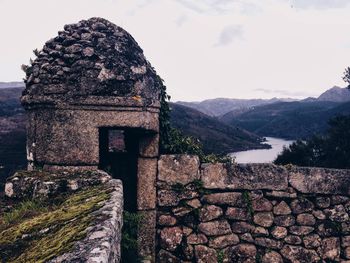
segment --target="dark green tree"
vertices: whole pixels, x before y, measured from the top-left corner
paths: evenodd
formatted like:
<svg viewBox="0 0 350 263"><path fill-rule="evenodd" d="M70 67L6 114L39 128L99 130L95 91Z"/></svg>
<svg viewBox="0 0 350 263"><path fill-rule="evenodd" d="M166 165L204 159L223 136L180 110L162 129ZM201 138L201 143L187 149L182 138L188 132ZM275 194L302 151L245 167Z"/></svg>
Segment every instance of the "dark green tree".
<svg viewBox="0 0 350 263"><path fill-rule="evenodd" d="M345 70L344 74L343 79L348 85L349 90L350 88L350 67L347 67Z"/></svg>
<svg viewBox="0 0 350 263"><path fill-rule="evenodd" d="M324 166L328 167L341 168L350 168L350 115L346 116L339 116L330 120L329 125L330 123L330 128L325 139L324 151L327 153L324 160Z"/></svg>
<svg viewBox="0 0 350 263"><path fill-rule="evenodd" d="M350 169L350 116L339 116L330 120L329 123L330 127L325 135L319 136L315 136L306 141L301 141L299 140L295 142L287 148L284 148L283 152L279 155L275 161L276 164L292 164L300 166L309 166Z"/></svg>

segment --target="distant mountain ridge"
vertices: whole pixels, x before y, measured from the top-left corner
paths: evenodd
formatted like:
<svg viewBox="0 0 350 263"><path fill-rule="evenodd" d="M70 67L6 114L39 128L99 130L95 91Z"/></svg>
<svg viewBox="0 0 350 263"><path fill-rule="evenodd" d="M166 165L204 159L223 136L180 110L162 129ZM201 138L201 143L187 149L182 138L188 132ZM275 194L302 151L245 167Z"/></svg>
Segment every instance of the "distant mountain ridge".
<svg viewBox="0 0 350 263"><path fill-rule="evenodd" d="M191 102L179 101L175 103L179 104L193 108L206 114L212 116L220 117L230 112L232 116L236 114L241 114L259 106L268 105L281 102L291 102L296 101L307 102L320 101L341 102L345 102L350 101L350 90L346 88L342 88L337 86L335 86L330 89L326 91L316 98L311 97L300 100L288 98L257 99L237 99L221 98L211 99L195 102Z"/></svg>
<svg viewBox="0 0 350 263"><path fill-rule="evenodd" d="M320 95L317 99L319 101L324 101L341 102L345 102L350 101L350 90L346 88L341 88L337 86L334 86L334 87L326 91Z"/></svg>
<svg viewBox="0 0 350 263"><path fill-rule="evenodd" d="M0 82L0 89L7 88L20 88L25 86L24 82Z"/></svg>
<svg viewBox="0 0 350 263"><path fill-rule="evenodd" d="M210 99L198 102L191 102L179 101L175 103L178 104L193 108L206 114L212 116L220 116L226 113L231 111L235 111L246 110L252 107L280 102L284 101L295 101L295 99L286 98L258 99L241 99L219 98L214 99Z"/></svg>
<svg viewBox="0 0 350 263"><path fill-rule="evenodd" d="M324 132L328 126L328 120L333 117L342 114L346 115L350 114L350 102L343 103L330 101L316 101L290 102L283 102L267 105L259 106L242 113L243 114L237 114L234 112L230 112L220 117L220 120L228 124L237 126L252 132L261 136L278 137L288 139L304 139L316 134Z"/></svg>
<svg viewBox="0 0 350 263"><path fill-rule="evenodd" d="M337 115L344 114L350 114L350 90L345 88L335 86L330 89L322 93L319 97L315 98L310 97L303 100L281 99L274 98L269 100L255 99L250 100L230 99L217 99L207 100L200 102L179 102L180 104L188 106L217 117L221 121L229 125L244 129L260 136L277 137L288 139L302 139L307 138L316 133L323 133L327 128L329 119Z"/></svg>

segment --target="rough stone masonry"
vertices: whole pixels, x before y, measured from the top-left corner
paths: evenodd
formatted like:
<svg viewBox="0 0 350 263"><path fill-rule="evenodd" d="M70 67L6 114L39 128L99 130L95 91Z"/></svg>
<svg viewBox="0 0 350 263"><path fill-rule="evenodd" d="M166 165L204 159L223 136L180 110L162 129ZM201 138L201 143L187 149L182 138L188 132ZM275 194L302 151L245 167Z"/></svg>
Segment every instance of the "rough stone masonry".
<svg viewBox="0 0 350 263"><path fill-rule="evenodd" d="M350 171L329 169L286 167L264 164L239 165L235 164L200 164L198 157L186 155L162 155L158 163L157 200L157 237L158 241L157 262L259 262L268 263L291 262L350 262Z"/></svg>

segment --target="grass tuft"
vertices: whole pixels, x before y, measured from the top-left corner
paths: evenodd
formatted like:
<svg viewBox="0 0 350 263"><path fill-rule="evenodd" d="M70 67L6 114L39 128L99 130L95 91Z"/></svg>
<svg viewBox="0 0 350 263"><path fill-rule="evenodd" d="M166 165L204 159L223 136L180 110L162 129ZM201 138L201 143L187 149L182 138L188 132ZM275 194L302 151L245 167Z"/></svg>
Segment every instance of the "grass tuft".
<svg viewBox="0 0 350 263"><path fill-rule="evenodd" d="M26 218L32 217L48 210L48 207L44 204L39 201L29 200L27 200L20 203L12 209L12 211L3 214L2 219L3 224L1 228L2 229L7 227L12 224L14 224Z"/></svg>
<svg viewBox="0 0 350 263"><path fill-rule="evenodd" d="M91 213L100 208L109 197L109 190L100 186L96 186L65 197L59 204L53 206L47 203L38 201L23 201L12 210L3 216L2 221L6 223L6 227L0 230L0 259L4 262L44 262L68 251L73 246L75 241L81 239L86 235L85 231L92 221Z"/></svg>

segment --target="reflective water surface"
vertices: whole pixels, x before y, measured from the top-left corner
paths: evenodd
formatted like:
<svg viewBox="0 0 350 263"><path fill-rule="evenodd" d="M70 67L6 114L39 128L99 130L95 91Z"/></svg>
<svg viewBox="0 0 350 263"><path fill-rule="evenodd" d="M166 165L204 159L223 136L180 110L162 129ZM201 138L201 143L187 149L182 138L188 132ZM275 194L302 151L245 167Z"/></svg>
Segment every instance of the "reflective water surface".
<svg viewBox="0 0 350 263"><path fill-rule="evenodd" d="M289 140L285 140L280 138L266 137L266 143L272 146L272 148L270 149L261 149L244 151L231 153L230 155L235 157L236 162L239 163L266 163L273 162L277 156L278 154L282 152L284 146L287 146L293 143L295 141Z"/></svg>

